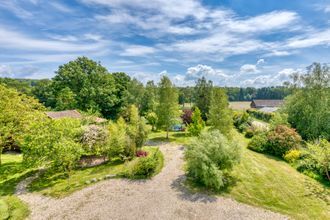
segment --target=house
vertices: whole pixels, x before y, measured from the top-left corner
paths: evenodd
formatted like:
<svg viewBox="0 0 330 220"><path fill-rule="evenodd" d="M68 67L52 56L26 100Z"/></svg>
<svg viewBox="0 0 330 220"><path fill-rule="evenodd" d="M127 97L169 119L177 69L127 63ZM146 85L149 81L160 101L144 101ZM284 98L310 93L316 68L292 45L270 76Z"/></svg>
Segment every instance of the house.
<svg viewBox="0 0 330 220"><path fill-rule="evenodd" d="M250 105L251 108L261 109L264 108L278 108L284 103L283 100L277 100L273 99L275 100L252 100L251 104Z"/></svg>
<svg viewBox="0 0 330 220"><path fill-rule="evenodd" d="M98 124L100 124L108 121L106 119L94 116L84 116L76 110L66 110L64 111L46 112L46 114L49 118L54 119L67 118L84 119L82 118L87 119L87 118L93 121Z"/></svg>
<svg viewBox="0 0 330 220"><path fill-rule="evenodd" d="M68 118L74 118L81 119L82 117L82 115L76 110L67 110L63 111L49 112L46 112L46 114L49 118L53 119Z"/></svg>

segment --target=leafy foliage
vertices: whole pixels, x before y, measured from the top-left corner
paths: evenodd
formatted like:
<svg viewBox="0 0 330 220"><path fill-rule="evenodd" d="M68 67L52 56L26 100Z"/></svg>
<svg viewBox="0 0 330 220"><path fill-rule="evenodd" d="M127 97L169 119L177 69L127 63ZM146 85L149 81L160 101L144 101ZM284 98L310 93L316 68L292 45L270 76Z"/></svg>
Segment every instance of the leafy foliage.
<svg viewBox="0 0 330 220"><path fill-rule="evenodd" d="M81 138L81 142L83 146L84 150L86 154L99 155L103 155L107 153L109 144L108 141L109 133L107 129L106 129L102 126L93 125L89 125L84 127L84 130Z"/></svg>
<svg viewBox="0 0 330 220"><path fill-rule="evenodd" d="M216 88L213 92L212 96L208 118L208 121L210 125L211 125L213 129L217 129L223 134L229 138L232 127L233 122L231 110L229 108L228 98L224 90Z"/></svg>
<svg viewBox="0 0 330 220"><path fill-rule="evenodd" d="M173 125L177 122L180 115L180 112L178 103L178 94L176 89L170 80L167 76L163 76L159 84L159 90L158 88L159 96L159 100L156 112L158 120L157 123L158 128L164 128L167 132L167 139L168 137L168 133L172 125Z"/></svg>
<svg viewBox="0 0 330 220"><path fill-rule="evenodd" d="M188 126L188 131L191 135L196 136L198 136L201 132L205 126L205 122L202 120L201 113L198 107L196 107L192 115L192 124L191 122Z"/></svg>
<svg viewBox="0 0 330 220"><path fill-rule="evenodd" d="M81 124L79 120L75 119L64 118L62 119L52 120L50 119L39 122L34 122L31 127L31 131L25 135L24 143L22 147L22 151L24 156L24 162L29 165L49 165L52 169L57 170L70 171L75 167L83 152L81 144L79 142L80 136L82 132L81 128Z"/></svg>
<svg viewBox="0 0 330 220"><path fill-rule="evenodd" d="M270 131L258 134L254 136L248 146L248 148L258 152L262 152L271 154L276 156L283 157L291 150L295 150L301 148L302 140L299 134L295 130L284 125L278 125Z"/></svg>
<svg viewBox="0 0 330 220"><path fill-rule="evenodd" d="M247 111L251 116L263 121L268 122L271 120L274 115L274 113L270 113L264 112L258 110L252 109L248 109Z"/></svg>
<svg viewBox="0 0 330 220"><path fill-rule="evenodd" d="M241 132L243 132L248 127L251 120L250 119L249 115L246 111L240 112L242 111L235 111L233 115L233 123L236 128Z"/></svg>
<svg viewBox="0 0 330 220"><path fill-rule="evenodd" d="M185 154L185 158L187 162L187 168L188 176L197 182L209 188L217 191L225 187L228 183L228 177L232 168L235 164L239 162L240 154L240 149L237 145L232 143L228 141L226 137L216 130L209 132L202 132L200 136L190 143L186 149Z"/></svg>
<svg viewBox="0 0 330 220"><path fill-rule="evenodd" d="M139 157L137 158L129 164L126 171L123 175L129 178L146 178L150 177L156 173L158 167L162 162L163 158L162 157L162 153L157 149L156 151L151 153L147 156Z"/></svg>
<svg viewBox="0 0 330 220"><path fill-rule="evenodd" d="M1 154L4 147L8 147L10 148L12 144L18 145L19 146L24 138L24 134L29 131L31 123L35 121L41 120L46 117L42 112L44 108L38 101L30 97L23 94L19 94L16 90L8 88L0 84L0 148L0 166L1 164Z"/></svg>
<svg viewBox="0 0 330 220"><path fill-rule="evenodd" d="M209 109L211 104L212 91L213 85L212 81L207 81L205 77L201 77L203 78L198 79L195 86L194 94L195 104L201 111L203 120L206 121L207 119L207 114L209 113Z"/></svg>
<svg viewBox="0 0 330 220"><path fill-rule="evenodd" d="M295 93L287 98L285 104L285 110L288 115L288 122L301 134L303 138L312 140L321 137L330 140L330 113L329 109L330 103L330 69L327 65L322 66L315 62L309 69L308 73L304 75L293 75L294 83L292 86Z"/></svg>
<svg viewBox="0 0 330 220"><path fill-rule="evenodd" d="M190 124L191 122L192 124L192 119L193 111L190 109L183 109L183 114L181 116L182 122L186 125ZM198 108L197 106L196 108Z"/></svg>

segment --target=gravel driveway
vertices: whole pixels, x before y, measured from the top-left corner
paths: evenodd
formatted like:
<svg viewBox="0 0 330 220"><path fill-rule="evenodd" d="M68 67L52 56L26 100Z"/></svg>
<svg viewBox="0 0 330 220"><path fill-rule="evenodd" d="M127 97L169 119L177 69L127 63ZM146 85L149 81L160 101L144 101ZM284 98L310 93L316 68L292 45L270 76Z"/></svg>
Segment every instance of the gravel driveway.
<svg viewBox="0 0 330 220"><path fill-rule="evenodd" d="M182 184L185 177L182 170L183 160L183 147L174 145L164 144L159 146L165 156L165 165L162 172L150 180L136 181L121 179L113 179L103 181L79 191L69 196L62 199L55 199L32 193L23 194L18 196L23 200L28 203L32 212L29 219L134 219L172 219L255 219L286 219L285 216L258 208L239 203L231 199L219 197L214 197L202 194L193 194L186 191Z"/></svg>

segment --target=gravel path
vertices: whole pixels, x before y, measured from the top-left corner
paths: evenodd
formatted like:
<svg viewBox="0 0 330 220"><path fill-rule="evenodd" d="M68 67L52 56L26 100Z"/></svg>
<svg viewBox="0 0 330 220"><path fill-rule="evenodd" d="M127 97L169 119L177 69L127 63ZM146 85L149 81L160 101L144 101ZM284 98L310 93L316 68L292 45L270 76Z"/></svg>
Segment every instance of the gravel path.
<svg viewBox="0 0 330 220"><path fill-rule="evenodd" d="M136 181L121 179L113 179L103 181L79 191L69 196L62 199L55 199L31 193L19 195L20 198L29 204L32 211L29 219L137 219L209 219L286 219L285 216L258 208L239 203L231 199L219 197L214 197L202 194L193 194L186 191L182 184L185 177L182 168L183 162L182 158L183 154L183 147L165 144L159 146L165 156L165 165L161 173L150 180Z"/></svg>

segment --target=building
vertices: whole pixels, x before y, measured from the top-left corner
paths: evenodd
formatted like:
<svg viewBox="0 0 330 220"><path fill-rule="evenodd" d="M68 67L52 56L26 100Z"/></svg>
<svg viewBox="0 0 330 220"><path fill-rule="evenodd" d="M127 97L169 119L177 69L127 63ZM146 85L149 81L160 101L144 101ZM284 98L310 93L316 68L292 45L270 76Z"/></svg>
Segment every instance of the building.
<svg viewBox="0 0 330 220"><path fill-rule="evenodd" d="M267 107L270 108L278 108L284 103L283 100L252 100L251 104L250 105L251 108L254 108L259 109Z"/></svg>
<svg viewBox="0 0 330 220"><path fill-rule="evenodd" d="M53 119L68 118L74 118L81 119L82 117L82 115L76 110L67 110L63 111L49 112L46 112L46 114L49 118Z"/></svg>

